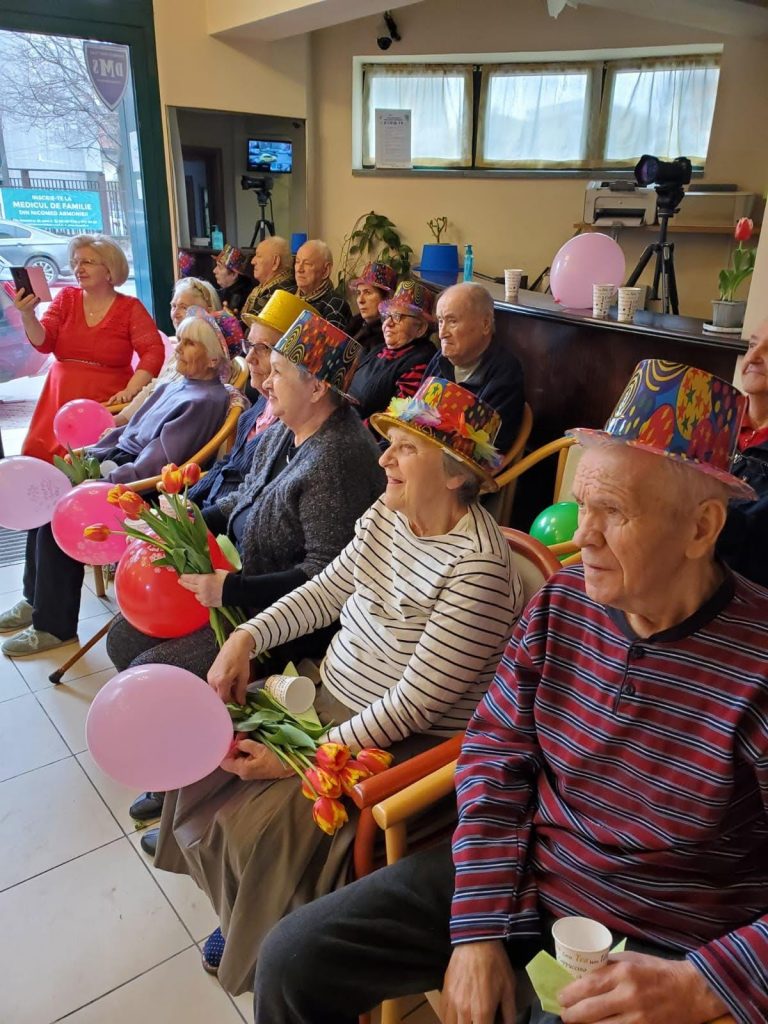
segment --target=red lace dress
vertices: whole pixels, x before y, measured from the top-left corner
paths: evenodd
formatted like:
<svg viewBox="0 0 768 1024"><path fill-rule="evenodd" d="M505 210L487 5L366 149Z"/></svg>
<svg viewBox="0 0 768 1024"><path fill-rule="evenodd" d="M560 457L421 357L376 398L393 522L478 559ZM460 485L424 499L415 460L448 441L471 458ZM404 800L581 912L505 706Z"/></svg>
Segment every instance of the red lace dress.
<svg viewBox="0 0 768 1024"><path fill-rule="evenodd" d="M164 345L157 327L147 311L138 299L118 293L103 319L93 327L88 326L83 309L83 291L78 287L66 287L59 292L42 318L46 338L37 351L54 354L55 360L45 382L22 448L22 454L51 461L54 454L64 454L53 433L53 417L63 404L76 398L87 398L102 402L125 387L134 372L132 361L135 352L138 356L137 368L156 376L164 362Z"/></svg>

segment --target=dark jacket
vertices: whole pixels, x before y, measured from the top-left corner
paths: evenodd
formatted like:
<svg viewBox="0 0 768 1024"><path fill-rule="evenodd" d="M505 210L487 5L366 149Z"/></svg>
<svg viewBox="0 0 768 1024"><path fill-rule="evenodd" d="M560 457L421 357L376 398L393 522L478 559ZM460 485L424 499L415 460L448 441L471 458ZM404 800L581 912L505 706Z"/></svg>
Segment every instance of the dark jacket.
<svg viewBox="0 0 768 1024"><path fill-rule="evenodd" d="M347 333L362 346L367 353L384 342L381 318L378 317L372 321L367 321L359 314L355 314L349 322Z"/></svg>
<svg viewBox="0 0 768 1024"><path fill-rule="evenodd" d="M243 481L252 463L254 450L264 433L249 439L248 435L265 409L266 403L264 396L259 395L255 403L239 417L234 444L229 454L215 463L211 468L189 492L189 498L204 509L237 489Z"/></svg>
<svg viewBox="0 0 768 1024"><path fill-rule="evenodd" d="M501 418L501 425L495 444L502 454L507 452L514 442L520 427L525 401L523 369L510 343L494 337L481 358L480 362L470 378L460 385L475 394L497 411ZM424 378L434 376L455 381L454 366L438 351L427 367Z"/></svg>
<svg viewBox="0 0 768 1024"><path fill-rule="evenodd" d="M239 318L243 307L246 302L249 295L254 286L253 280L239 273L236 279L230 286L222 288L217 287L217 291L223 307L226 307L229 312Z"/></svg>
<svg viewBox="0 0 768 1024"><path fill-rule="evenodd" d="M435 350L433 344L425 338L418 338L413 343L391 353L383 342L363 357L354 376L348 392L359 402L357 410L362 419L367 420L373 413L385 410L393 397L403 397L413 395Z"/></svg>
<svg viewBox="0 0 768 1024"><path fill-rule="evenodd" d="M768 441L737 454L732 469L734 474L751 485L757 494L757 500L732 501L729 507L726 523L717 543L716 553L730 568L762 586L768 587Z"/></svg>

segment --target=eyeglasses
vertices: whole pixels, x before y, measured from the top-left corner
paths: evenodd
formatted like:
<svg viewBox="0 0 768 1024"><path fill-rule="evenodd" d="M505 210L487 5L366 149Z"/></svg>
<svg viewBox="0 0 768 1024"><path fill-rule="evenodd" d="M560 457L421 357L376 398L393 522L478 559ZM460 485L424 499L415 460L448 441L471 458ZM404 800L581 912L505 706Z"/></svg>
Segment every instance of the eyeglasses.
<svg viewBox="0 0 768 1024"><path fill-rule="evenodd" d="M416 315L399 312L390 312L382 317L382 323L384 323L388 320L392 320L394 324L400 324L405 319L420 319Z"/></svg>
<svg viewBox="0 0 768 1024"><path fill-rule="evenodd" d="M264 355L272 352L272 350L270 346L264 343L257 342L255 343L251 343L244 339L241 344L241 350L243 355L247 357L250 352L254 352L257 355Z"/></svg>
<svg viewBox="0 0 768 1024"><path fill-rule="evenodd" d="M73 269L77 269L79 267L90 267L104 265L99 261L94 259L86 258L78 259L76 258L71 261L71 265Z"/></svg>

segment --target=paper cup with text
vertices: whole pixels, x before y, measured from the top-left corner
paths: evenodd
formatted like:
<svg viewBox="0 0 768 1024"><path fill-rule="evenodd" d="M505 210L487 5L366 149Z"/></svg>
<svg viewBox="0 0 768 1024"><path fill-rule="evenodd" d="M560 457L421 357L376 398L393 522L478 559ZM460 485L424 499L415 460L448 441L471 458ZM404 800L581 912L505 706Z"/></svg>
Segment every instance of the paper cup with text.
<svg viewBox="0 0 768 1024"><path fill-rule="evenodd" d="M511 301L516 302L518 298L522 275L522 269L504 269L505 293L505 299Z"/></svg>
<svg viewBox="0 0 768 1024"><path fill-rule="evenodd" d="M308 711L313 705L316 693L313 681L307 677L299 676L279 675L275 674L267 677L264 683L264 690L269 694L292 714L300 715Z"/></svg>
<svg viewBox="0 0 768 1024"><path fill-rule="evenodd" d="M641 297L643 289L639 287L618 287L618 318L619 322L632 322L639 307Z"/></svg>
<svg viewBox="0 0 768 1024"><path fill-rule="evenodd" d="M609 310L617 290L615 285L609 284L593 284L593 318L603 320L608 318Z"/></svg>
<svg viewBox="0 0 768 1024"><path fill-rule="evenodd" d="M557 961L576 977L584 975L601 966L607 961L612 943L611 931L597 921L585 917L571 916L557 920L552 927Z"/></svg>

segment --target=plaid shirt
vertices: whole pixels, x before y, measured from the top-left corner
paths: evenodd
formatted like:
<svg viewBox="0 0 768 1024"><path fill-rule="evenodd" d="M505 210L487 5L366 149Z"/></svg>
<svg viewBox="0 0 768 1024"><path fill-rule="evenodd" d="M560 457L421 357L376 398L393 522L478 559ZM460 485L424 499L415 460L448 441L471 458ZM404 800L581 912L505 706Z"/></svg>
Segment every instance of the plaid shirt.
<svg viewBox="0 0 768 1024"><path fill-rule="evenodd" d="M352 317L350 306L344 298L336 293L329 278L324 283L322 287L313 293L305 294L300 290L296 291L299 297L313 306L322 317L345 332Z"/></svg>

